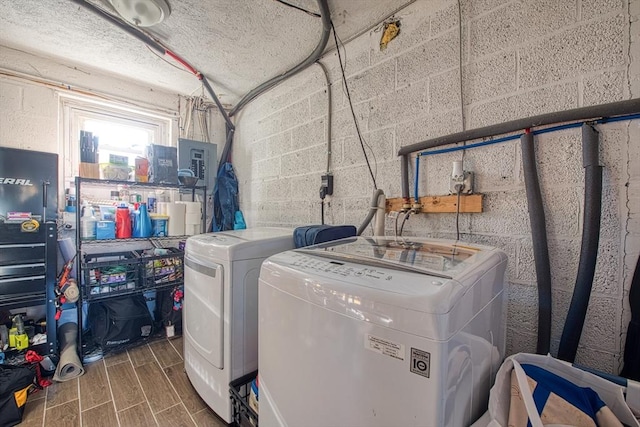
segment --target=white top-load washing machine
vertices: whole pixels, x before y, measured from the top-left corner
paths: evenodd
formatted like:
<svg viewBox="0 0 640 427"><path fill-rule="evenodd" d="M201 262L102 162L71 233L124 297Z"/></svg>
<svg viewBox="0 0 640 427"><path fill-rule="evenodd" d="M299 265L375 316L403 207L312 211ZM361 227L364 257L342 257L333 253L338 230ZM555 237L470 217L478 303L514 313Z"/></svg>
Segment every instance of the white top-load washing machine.
<svg viewBox="0 0 640 427"><path fill-rule="evenodd" d="M192 384L204 401L226 422L231 422L231 404L229 390L229 382L258 369L258 278L261 264L268 256L294 248L293 230L284 228L255 228L251 229L202 234L187 239L185 255L185 286L183 327L185 370Z"/></svg>
<svg viewBox="0 0 640 427"><path fill-rule="evenodd" d="M357 237L281 253L267 259L261 268L259 288L259 324L260 426L323 426L468 426L485 411L490 387L504 355L505 331L503 312L504 276L507 256L499 249L444 240L412 238L403 239Z"/></svg>

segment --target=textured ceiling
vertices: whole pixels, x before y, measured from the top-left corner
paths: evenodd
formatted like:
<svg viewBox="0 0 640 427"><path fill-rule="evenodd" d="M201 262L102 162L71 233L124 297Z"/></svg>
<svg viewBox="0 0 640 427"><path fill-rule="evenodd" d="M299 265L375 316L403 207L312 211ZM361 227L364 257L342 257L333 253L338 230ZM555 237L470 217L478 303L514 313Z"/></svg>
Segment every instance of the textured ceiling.
<svg viewBox="0 0 640 427"><path fill-rule="evenodd" d="M287 70L308 56L317 44L321 33L321 20L272 0L169 0L172 9L170 17L164 22L148 29L151 34L188 61L207 76L224 104L233 105L245 94L259 84ZM97 69L182 94L200 93L201 86L195 77L185 71L172 66L140 42L104 20L69 0L0 0L0 45ZM329 0L331 14L339 36L344 40L380 22L410 0ZM294 4L317 13L318 8L315 0L289 0ZM95 4L107 10L113 11L107 0L90 0Z"/></svg>

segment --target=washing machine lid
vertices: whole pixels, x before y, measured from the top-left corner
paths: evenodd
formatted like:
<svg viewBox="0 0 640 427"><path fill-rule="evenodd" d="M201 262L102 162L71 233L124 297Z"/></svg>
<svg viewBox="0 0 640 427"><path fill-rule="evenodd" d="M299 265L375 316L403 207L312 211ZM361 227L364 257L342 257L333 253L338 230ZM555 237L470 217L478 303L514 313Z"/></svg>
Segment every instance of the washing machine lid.
<svg viewBox="0 0 640 427"><path fill-rule="evenodd" d="M412 238L408 239L384 237L358 237L339 240L297 250L312 255L340 261L346 261L371 266L416 273L444 279L453 279L471 269L485 258L486 252L490 252L492 248L476 245L437 239Z"/></svg>
<svg viewBox="0 0 640 427"><path fill-rule="evenodd" d="M374 238L350 238L286 252L272 256L263 263L260 280L300 298L329 307L334 302L338 311L360 309L365 305L381 307L385 305L432 315L443 315L449 313L459 300L472 289L471 298L477 306L481 307L502 291L504 284L504 265L500 273L488 281L495 282L490 289L479 289L475 284L499 264L506 263L506 255L499 249L444 240L419 238L399 239L382 237Z"/></svg>
<svg viewBox="0 0 640 427"><path fill-rule="evenodd" d="M273 254L294 248L293 229L272 227L259 227L241 230L232 230L198 235L189 237L186 244L186 253L201 258L223 260L242 260L268 257Z"/></svg>

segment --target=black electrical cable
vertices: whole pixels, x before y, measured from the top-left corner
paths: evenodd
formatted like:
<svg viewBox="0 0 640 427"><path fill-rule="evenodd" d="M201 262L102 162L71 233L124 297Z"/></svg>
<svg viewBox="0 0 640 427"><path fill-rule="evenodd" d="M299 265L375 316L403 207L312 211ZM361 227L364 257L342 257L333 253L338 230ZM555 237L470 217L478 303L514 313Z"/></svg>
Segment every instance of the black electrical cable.
<svg viewBox="0 0 640 427"><path fill-rule="evenodd" d="M345 71L348 64L347 50L344 43L336 31L334 36L337 37L339 44L342 48L342 53L344 57L341 64L344 64ZM360 132L359 133L359 137L362 137L362 141L366 147L370 150L370 153L373 158L373 166L374 176L377 176L377 160L374 152L372 148L362 136ZM350 96L345 80L343 79L341 87L344 94ZM336 50L339 50L337 46L336 45ZM359 131L359 127L356 129Z"/></svg>
<svg viewBox="0 0 640 427"><path fill-rule="evenodd" d="M274 0L277 2L303 12L307 14L318 18L322 16L318 13L313 12L305 9L296 5L292 4L282 0Z"/></svg>
<svg viewBox="0 0 640 427"><path fill-rule="evenodd" d="M329 72L326 66L318 60L316 63L322 70L325 77L327 90L327 161L326 172L330 173L331 160L332 154L332 90Z"/></svg>
<svg viewBox="0 0 640 427"><path fill-rule="evenodd" d="M411 214L411 211L407 211L405 214L405 215L401 224L399 232L399 236L402 236L403 231L405 224L409 218Z"/></svg>
<svg viewBox="0 0 640 427"><path fill-rule="evenodd" d="M322 199L321 202L321 225L324 225L325 223L325 212L324 199Z"/></svg>
<svg viewBox="0 0 640 427"><path fill-rule="evenodd" d="M457 194L456 213L456 217L455 221L456 227L456 241L460 240L459 222L460 208L460 201L462 186L458 185L457 186Z"/></svg>
<svg viewBox="0 0 640 427"><path fill-rule="evenodd" d="M346 92L347 97L359 140L363 153L371 178L373 182L374 189L378 189L375 177L365 149L364 143L359 126L357 118L355 114L345 73L345 69L342 61L342 57L340 51L337 34L334 25L332 21L330 23L332 28L340 65L341 72L343 81L345 86Z"/></svg>

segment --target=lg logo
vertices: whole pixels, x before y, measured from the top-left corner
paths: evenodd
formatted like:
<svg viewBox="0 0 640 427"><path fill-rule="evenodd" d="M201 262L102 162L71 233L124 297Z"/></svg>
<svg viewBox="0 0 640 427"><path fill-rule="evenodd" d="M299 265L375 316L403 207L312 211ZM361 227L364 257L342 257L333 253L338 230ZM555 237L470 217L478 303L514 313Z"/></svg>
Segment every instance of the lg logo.
<svg viewBox="0 0 640 427"><path fill-rule="evenodd" d="M430 374L430 353L419 349L411 348L410 372L429 378Z"/></svg>
<svg viewBox="0 0 640 427"><path fill-rule="evenodd" d="M414 360L414 369L416 369L422 372L423 372L427 371L428 367L427 363L421 360Z"/></svg>

